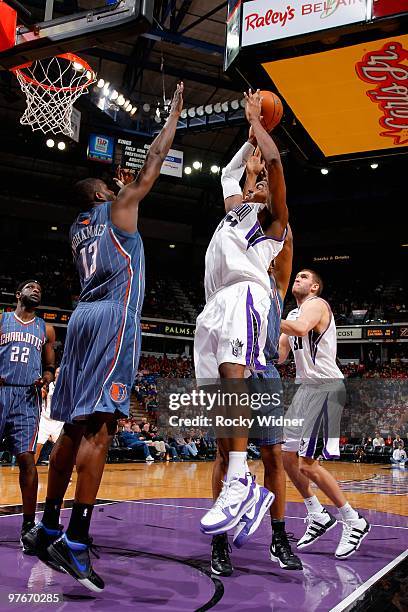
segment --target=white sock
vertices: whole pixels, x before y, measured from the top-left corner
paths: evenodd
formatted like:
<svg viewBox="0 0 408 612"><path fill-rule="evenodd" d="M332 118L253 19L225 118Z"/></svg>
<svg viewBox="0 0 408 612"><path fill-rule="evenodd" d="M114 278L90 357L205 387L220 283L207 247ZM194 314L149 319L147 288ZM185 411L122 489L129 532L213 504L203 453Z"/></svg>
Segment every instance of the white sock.
<svg viewBox="0 0 408 612"><path fill-rule="evenodd" d="M245 474L250 473L250 470L246 459L245 461L245 465L244 463L245 470Z"/></svg>
<svg viewBox="0 0 408 612"><path fill-rule="evenodd" d="M321 513L324 511L324 507L321 504L316 495L313 496L309 498L304 498L304 502L308 513Z"/></svg>
<svg viewBox="0 0 408 612"><path fill-rule="evenodd" d="M241 477L245 476L246 470L246 462L247 454L245 450L245 452L233 451L229 451L229 462L228 469L226 477L226 481L229 482L233 479L237 477Z"/></svg>
<svg viewBox="0 0 408 612"><path fill-rule="evenodd" d="M351 520L355 520L359 518L358 512L352 508L350 504L348 502L343 506L338 509L340 513L341 517L344 521Z"/></svg>

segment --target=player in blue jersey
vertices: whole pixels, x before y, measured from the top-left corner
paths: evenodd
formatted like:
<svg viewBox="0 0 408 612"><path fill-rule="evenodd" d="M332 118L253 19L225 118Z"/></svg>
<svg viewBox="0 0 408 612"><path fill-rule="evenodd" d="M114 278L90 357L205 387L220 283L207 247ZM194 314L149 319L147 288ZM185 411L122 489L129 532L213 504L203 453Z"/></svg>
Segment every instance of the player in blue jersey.
<svg viewBox="0 0 408 612"><path fill-rule="evenodd" d="M64 353L51 407L51 418L65 422L63 431L51 454L46 503L42 520L28 535L31 544L40 558L64 570L89 589L98 592L104 588L104 580L94 572L90 559L90 545L89 530L91 517L104 468L107 452L116 428L117 419L129 416L130 395L139 358L141 341L140 318L144 294L144 255L142 242L137 227L139 202L148 194L156 180L175 136L178 119L183 107L183 83L177 85L166 124L151 145L144 165L136 179L123 187L116 198L103 181L96 179L87 179L78 183L78 194L86 210L80 214L72 226L70 236L73 255L81 280L81 292L78 305L69 322ZM59 523L60 510L74 465L78 475L75 497L68 529L63 535Z"/></svg>
<svg viewBox="0 0 408 612"><path fill-rule="evenodd" d="M54 379L55 367L55 355L54 351L55 331L52 326L45 324L44 320L36 316L35 311L41 301L41 286L36 280L27 280L19 284L16 292L17 304L15 311L0 313L0 441L4 436L8 440L12 451L16 456L20 474L19 480L22 497L23 520L21 532L22 538L34 525L38 484L38 475L34 460L34 454L39 422L41 401L40 393L42 385L51 383ZM29 552L25 548L23 543L23 552Z"/></svg>

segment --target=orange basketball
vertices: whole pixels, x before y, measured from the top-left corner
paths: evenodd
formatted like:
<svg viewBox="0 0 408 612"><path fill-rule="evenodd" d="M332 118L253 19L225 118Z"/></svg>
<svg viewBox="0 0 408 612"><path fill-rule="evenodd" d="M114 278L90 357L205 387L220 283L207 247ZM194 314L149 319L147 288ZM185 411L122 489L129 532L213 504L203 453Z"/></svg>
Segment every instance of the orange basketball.
<svg viewBox="0 0 408 612"><path fill-rule="evenodd" d="M282 103L280 99L277 95L272 92L268 91L260 91L260 95L262 96L262 109L263 123L267 131L270 132L278 125L282 117L283 113L283 107Z"/></svg>

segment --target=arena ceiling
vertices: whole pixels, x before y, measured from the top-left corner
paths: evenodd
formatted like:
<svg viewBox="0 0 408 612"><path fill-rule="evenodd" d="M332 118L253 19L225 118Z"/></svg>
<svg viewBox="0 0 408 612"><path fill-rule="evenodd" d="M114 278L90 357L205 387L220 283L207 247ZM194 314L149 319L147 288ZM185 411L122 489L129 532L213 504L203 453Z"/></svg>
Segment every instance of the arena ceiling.
<svg viewBox="0 0 408 612"><path fill-rule="evenodd" d="M155 22L151 30L142 36L105 44L81 53L97 71L99 76L139 103L148 102L154 107L163 100L163 85L165 97L169 97L178 81L185 81L185 107L231 100L242 97L243 81L238 75L227 76L223 71L223 53L225 38L226 3L215 0L163 0L155 3ZM403 223L393 228L391 218L398 214L405 197L402 181L406 159L398 156L380 162L375 172L365 159L331 168L328 176L321 176L320 168L299 156L296 146L284 133L278 132L277 139L284 159L293 221L304 245L367 240L380 241L386 224L388 237L393 235L396 243L406 242ZM52 219L65 229L69 225L75 203L67 196L72 183L92 172L102 174L101 167L89 169L84 153L88 133L97 127L120 131L121 127L97 109L88 96L83 96L78 105L82 113L81 146L70 145L62 156L44 147L44 139L18 124L24 105L15 81L8 73L2 72L0 82L0 118L3 135L0 145L0 177L3 187L0 199L1 213L19 218L32 218L34 213L44 219ZM185 242L196 242L204 246L212 229L222 213L222 201L218 177L202 172L180 180L162 178L143 207L142 216L152 220L161 220L183 224L190 229L185 234ZM176 135L175 146L183 150L188 164L197 159L208 167L213 163L223 166L245 139L247 127L243 125L227 126L209 131L187 131ZM34 207L20 202L35 203Z"/></svg>

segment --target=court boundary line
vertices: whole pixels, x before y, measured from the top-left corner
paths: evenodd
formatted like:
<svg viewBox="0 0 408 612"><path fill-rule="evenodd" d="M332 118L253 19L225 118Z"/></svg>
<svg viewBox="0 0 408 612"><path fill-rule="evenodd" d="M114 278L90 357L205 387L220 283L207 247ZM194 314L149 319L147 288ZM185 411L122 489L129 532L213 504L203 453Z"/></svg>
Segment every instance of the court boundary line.
<svg viewBox="0 0 408 612"><path fill-rule="evenodd" d="M406 550L389 563L361 585L352 593L328 612L343 612L349 609L350 606L375 584L385 575L405 559L408 557L408 550Z"/></svg>
<svg viewBox="0 0 408 612"><path fill-rule="evenodd" d="M147 505L154 505L158 506L190 509L203 510L207 510L210 508L206 507L188 506L176 504L168 504L139 500L117 500L109 499L108 501L94 505L95 507L107 505L112 505L116 503L129 503ZM408 527L374 524L370 523L372 527L386 528L408 530ZM20 516L24 513L0 514L0 518L12 516ZM287 515L286 519L304 520L304 517L292 516ZM3 507L12 507L20 504L2 504ZM72 508L61 508L61 511L72 510ZM37 510L36 513L43 512L43 510ZM302 503L300 502L288 502L291 503ZM395 515L399 517L404 515Z"/></svg>

